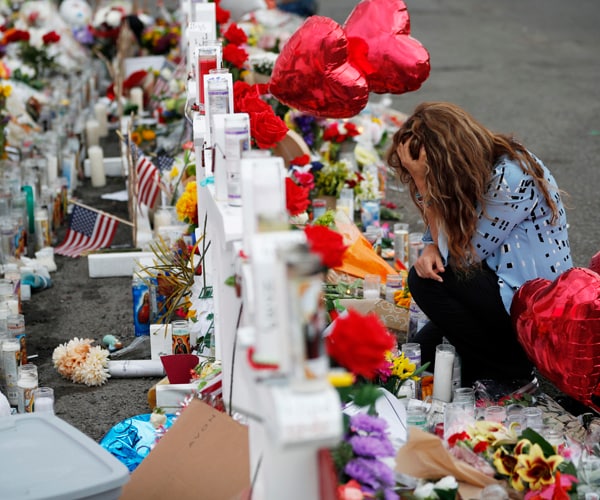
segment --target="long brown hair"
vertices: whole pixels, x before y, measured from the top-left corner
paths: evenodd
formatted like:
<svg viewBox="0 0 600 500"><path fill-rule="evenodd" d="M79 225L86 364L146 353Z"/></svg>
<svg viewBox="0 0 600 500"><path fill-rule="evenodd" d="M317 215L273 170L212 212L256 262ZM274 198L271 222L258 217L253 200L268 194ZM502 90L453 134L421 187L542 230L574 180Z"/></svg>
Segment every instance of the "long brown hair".
<svg viewBox="0 0 600 500"><path fill-rule="evenodd" d="M419 208L426 222L423 205L434 211L448 238L449 252L457 268L465 270L475 262L475 254L471 241L476 230L478 218L478 204L485 211L484 197L495 166L501 157L505 156L518 163L524 172L531 175L552 210L552 223L558 220L558 208L549 191L542 166L525 148L511 136L492 132L477 121L468 113L454 104L443 102L426 102L417 106L414 112L394 135L392 144L386 155L387 163L398 172L401 182L408 185L412 199ZM407 169L401 164L397 151L398 146L409 140L410 152L413 158L417 159L422 145L427 156L426 189L422 199L417 199L416 185Z"/></svg>

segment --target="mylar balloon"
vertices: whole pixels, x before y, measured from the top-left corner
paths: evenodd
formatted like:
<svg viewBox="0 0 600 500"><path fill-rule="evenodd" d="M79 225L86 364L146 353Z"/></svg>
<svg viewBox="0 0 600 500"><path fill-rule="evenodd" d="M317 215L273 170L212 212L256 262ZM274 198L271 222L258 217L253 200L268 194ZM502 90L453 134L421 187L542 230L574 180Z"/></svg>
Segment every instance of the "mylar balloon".
<svg viewBox="0 0 600 500"><path fill-rule="evenodd" d="M589 266L590 269L599 274L600 274L600 252L598 252L591 258Z"/></svg>
<svg viewBox="0 0 600 500"><path fill-rule="evenodd" d="M275 63L270 82L269 90L273 96L283 103L302 112L325 118L348 118L356 115L366 106L369 96L369 88L365 77L361 71L349 62L348 41L342 27L330 18L319 16L310 16L290 38L283 47Z"/></svg>
<svg viewBox="0 0 600 500"><path fill-rule="evenodd" d="M553 281L538 278L527 282L516 293L512 303L511 312L519 341L541 374L555 385L559 390L581 402L594 407L592 395L600 389L600 275L588 269L580 268L572 268Z"/></svg>
<svg viewBox="0 0 600 500"><path fill-rule="evenodd" d="M418 89L430 74L430 58L428 52L419 41L410 36L410 19L404 0L362 0L353 10L345 22L344 28L351 47L356 49L351 52L351 61L362 69L367 76L370 92L400 94ZM368 64L364 65L365 56L361 52L367 48L366 60Z"/></svg>

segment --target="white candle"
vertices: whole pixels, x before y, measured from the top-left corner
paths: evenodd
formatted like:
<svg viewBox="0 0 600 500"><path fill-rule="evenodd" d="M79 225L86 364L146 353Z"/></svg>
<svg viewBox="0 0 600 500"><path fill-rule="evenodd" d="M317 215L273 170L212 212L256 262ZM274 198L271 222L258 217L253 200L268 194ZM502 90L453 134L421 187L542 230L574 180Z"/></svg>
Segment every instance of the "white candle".
<svg viewBox="0 0 600 500"><path fill-rule="evenodd" d="M96 119L86 121L85 130L86 128L86 137L88 149L91 146L98 146L100 137L100 125Z"/></svg>
<svg viewBox="0 0 600 500"><path fill-rule="evenodd" d="M54 402L52 398L48 397L39 397L34 400L34 412L38 413L43 412L48 412L54 414Z"/></svg>
<svg viewBox="0 0 600 500"><path fill-rule="evenodd" d="M132 104L137 106L137 114L140 115L144 112L144 98L143 89L139 87L135 87L130 90L130 100Z"/></svg>
<svg viewBox="0 0 600 500"><path fill-rule="evenodd" d="M450 403L452 394L452 384L453 370L455 354L455 350L453 346L449 344L441 344L436 347L434 374L433 400L434 399Z"/></svg>
<svg viewBox="0 0 600 500"><path fill-rule="evenodd" d="M106 179L104 166L103 151L100 146L92 146L88 148L88 157L90 161L90 169L91 183L93 187L102 187L106 185Z"/></svg>
<svg viewBox="0 0 600 500"><path fill-rule="evenodd" d="M47 159L47 164L48 182L49 186L53 186L56 179L58 175L58 159L56 155L50 154L46 157Z"/></svg>
<svg viewBox="0 0 600 500"><path fill-rule="evenodd" d="M94 112L96 121L99 123L99 137L106 137L108 134L108 129L107 108L105 104L101 102L94 104Z"/></svg>

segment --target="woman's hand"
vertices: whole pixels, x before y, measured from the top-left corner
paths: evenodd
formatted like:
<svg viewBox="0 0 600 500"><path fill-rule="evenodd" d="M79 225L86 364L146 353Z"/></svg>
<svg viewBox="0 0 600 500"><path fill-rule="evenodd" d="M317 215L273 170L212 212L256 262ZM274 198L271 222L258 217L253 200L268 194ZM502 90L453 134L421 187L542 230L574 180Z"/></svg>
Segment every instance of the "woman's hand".
<svg viewBox="0 0 600 500"><path fill-rule="evenodd" d="M422 195L425 194L420 190L423 190L425 186L425 176L427 168L426 160L427 160L424 146L421 146L418 159L414 159L411 154L409 145L410 143L410 139L398 145L397 152L402 166L409 172Z"/></svg>
<svg viewBox="0 0 600 500"><path fill-rule="evenodd" d="M425 247L421 255L414 264L418 277L432 279L439 282L443 282L442 276L439 274L445 271L442 258L437 245L433 244L427 244Z"/></svg>

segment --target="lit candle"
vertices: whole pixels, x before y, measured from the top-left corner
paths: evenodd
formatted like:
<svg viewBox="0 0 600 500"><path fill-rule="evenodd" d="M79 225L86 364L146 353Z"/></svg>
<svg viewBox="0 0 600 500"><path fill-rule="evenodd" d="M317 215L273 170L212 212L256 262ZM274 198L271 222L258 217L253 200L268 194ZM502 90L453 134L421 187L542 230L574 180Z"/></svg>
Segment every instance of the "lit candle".
<svg viewBox="0 0 600 500"><path fill-rule="evenodd" d="M90 169L91 183L93 187L102 187L106 185L106 179L104 167L103 151L100 146L93 146L88 148L88 157L90 161Z"/></svg>
<svg viewBox="0 0 600 500"><path fill-rule="evenodd" d="M87 121L85 126L86 132L86 137L88 149L91 146L98 146L100 137L100 126L97 120L93 119Z"/></svg>
<svg viewBox="0 0 600 500"><path fill-rule="evenodd" d="M450 402L452 394L452 382L455 353L455 348L449 344L441 344L436 347L434 374L433 398L445 402Z"/></svg>
<svg viewBox="0 0 600 500"><path fill-rule="evenodd" d="M105 104L101 102L94 104L94 112L96 120L99 124L99 137L106 137L108 134L107 108Z"/></svg>
<svg viewBox="0 0 600 500"><path fill-rule="evenodd" d="M135 87L130 90L130 100L133 105L137 107L137 114L140 115L144 112L144 96L143 89L139 87Z"/></svg>

